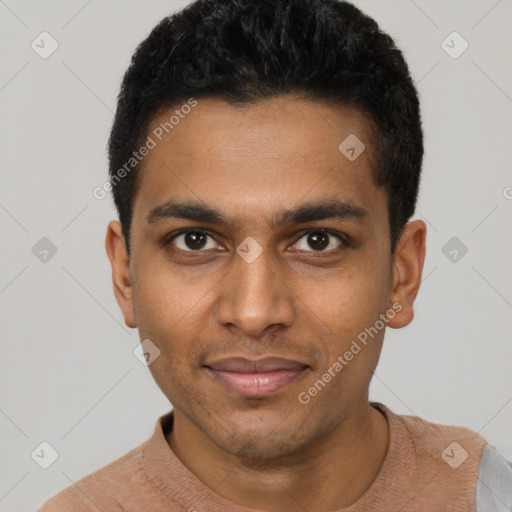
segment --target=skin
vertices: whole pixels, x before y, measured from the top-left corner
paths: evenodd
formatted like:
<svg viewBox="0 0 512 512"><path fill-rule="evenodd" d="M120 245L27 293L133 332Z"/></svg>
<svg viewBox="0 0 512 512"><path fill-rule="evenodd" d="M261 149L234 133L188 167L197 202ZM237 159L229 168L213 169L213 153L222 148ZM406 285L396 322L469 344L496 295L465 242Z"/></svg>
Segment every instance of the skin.
<svg viewBox="0 0 512 512"><path fill-rule="evenodd" d="M303 509L314 512L348 507L365 493L377 476L387 452L389 433L385 417L368 403L368 387L381 352L384 328L307 404L299 403L298 394L309 389L349 348L353 340L396 303L402 307L387 324L398 329L410 323L424 263L426 227L422 220L408 223L395 251L391 254L386 192L372 180L370 126L363 114L354 109L284 95L246 107L232 106L218 99L203 99L144 159L133 210L130 259L118 220L109 223L105 245L112 265L114 291L127 326L139 329L141 340L149 338L162 352L149 367L155 380L174 407L174 427L165 437L178 458L204 483L232 502L252 508L276 512ZM296 380L269 397L245 398L223 387L203 369L207 361L235 355L257 358L266 355L298 360L310 367ZM271 227L275 214L313 201L342 200L367 211L362 218L331 218ZM176 218L160 218L148 223L149 212L168 201L196 201L217 209L234 222L228 225ZM353 162L343 156L337 146L351 133L365 143L367 149ZM207 231L203 247L199 249L183 235L165 244L165 238L183 227ZM249 264L235 250L247 236L255 239L263 249L261 255ZM309 242L308 234L323 227L347 236L347 246L331 234L323 238L325 249ZM154 118L153 127L168 119L172 109Z"/></svg>

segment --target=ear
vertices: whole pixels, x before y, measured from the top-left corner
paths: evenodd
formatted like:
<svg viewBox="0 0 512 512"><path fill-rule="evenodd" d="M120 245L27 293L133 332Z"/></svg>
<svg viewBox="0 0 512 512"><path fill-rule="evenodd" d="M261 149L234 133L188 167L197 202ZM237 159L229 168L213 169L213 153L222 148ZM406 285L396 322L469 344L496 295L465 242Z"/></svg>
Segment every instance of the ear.
<svg viewBox="0 0 512 512"><path fill-rule="evenodd" d="M125 240L122 232L122 228L119 221L112 221L108 224L105 243L106 250L112 267L112 276L114 293L118 304L123 314L126 325L131 328L137 327L135 319L133 304L132 287L130 275L130 263L127 254Z"/></svg>
<svg viewBox="0 0 512 512"><path fill-rule="evenodd" d="M409 324L412 320L414 316L413 304L420 286L424 262L426 245L426 226L424 222L420 220L416 220L407 224L402 234L395 250L394 265L392 280L392 284L391 304L400 304L402 308L398 310L396 315L388 321L388 326L395 328L400 328Z"/></svg>

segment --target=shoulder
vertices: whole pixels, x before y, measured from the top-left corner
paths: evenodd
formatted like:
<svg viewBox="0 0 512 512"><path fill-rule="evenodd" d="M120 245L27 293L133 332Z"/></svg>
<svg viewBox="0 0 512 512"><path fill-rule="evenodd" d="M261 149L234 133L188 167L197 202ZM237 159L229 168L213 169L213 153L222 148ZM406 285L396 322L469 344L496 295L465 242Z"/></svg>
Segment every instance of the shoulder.
<svg viewBox="0 0 512 512"><path fill-rule="evenodd" d="M449 489L452 496L463 491L470 503L474 504L476 512L510 512L512 508L512 462L508 461L479 434L465 427L446 425L430 422L416 416L394 415L394 419L407 433L407 437L421 466L421 471L427 471L429 467L436 468L443 478L443 484Z"/></svg>
<svg viewBox="0 0 512 512"><path fill-rule="evenodd" d="M76 512L96 512L100 509L107 509L111 512L120 512L124 510L122 506L123 497L132 489L140 486L145 477L141 467L141 459L144 447L148 443L145 442L119 458L98 470L73 483L45 502L38 512L68 512L72 510Z"/></svg>
<svg viewBox="0 0 512 512"><path fill-rule="evenodd" d="M483 450L480 462L476 495L476 512L495 512L508 511L512 510L512 462L507 460L491 445L487 444Z"/></svg>
<svg viewBox="0 0 512 512"><path fill-rule="evenodd" d="M467 427L435 423L416 416L401 415L397 417L407 431L416 451L427 456L431 455L438 460L440 456L449 465L453 466L456 462L452 458L461 459L465 459L472 456L479 460L483 449L487 442L484 437L477 433Z"/></svg>
<svg viewBox="0 0 512 512"><path fill-rule="evenodd" d="M487 443L484 437L464 426L448 425L432 422L417 416L396 414L382 404L376 403L379 409L385 414L397 440L408 445L411 453L424 462L430 460L437 464L442 461L453 468L456 464L465 462L465 466L472 465L477 468L483 448Z"/></svg>

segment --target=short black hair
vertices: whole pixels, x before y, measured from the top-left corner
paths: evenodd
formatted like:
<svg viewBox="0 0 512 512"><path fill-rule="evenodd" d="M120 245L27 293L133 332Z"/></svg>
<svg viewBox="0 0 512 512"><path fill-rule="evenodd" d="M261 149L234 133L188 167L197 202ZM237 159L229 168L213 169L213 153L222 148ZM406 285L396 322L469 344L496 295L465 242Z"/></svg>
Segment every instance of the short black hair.
<svg viewBox="0 0 512 512"><path fill-rule="evenodd" d="M132 155L145 141L150 121L163 110L197 98L218 98L233 104L248 104L287 93L298 94L306 99L320 100L357 108L367 116L372 126L373 179L387 191L391 247L392 253L409 218L413 215L417 199L423 155L423 139L418 96L403 55L390 36L380 30L377 23L350 3L338 0L196 0L180 11L161 20L145 40L138 45L122 81L114 120L108 144L110 182L129 255L130 251L129 233L140 165ZM134 167L127 172L126 164L131 158Z"/></svg>

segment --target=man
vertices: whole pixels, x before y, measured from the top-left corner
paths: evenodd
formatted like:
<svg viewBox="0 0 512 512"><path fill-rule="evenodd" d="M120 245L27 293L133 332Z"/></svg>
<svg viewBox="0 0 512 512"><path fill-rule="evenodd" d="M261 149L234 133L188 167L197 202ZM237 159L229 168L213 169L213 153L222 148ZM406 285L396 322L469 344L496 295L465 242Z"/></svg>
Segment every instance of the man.
<svg viewBox="0 0 512 512"><path fill-rule="evenodd" d="M383 404L368 401L368 388L381 351L386 326L400 328L410 323L423 269L426 227L422 221L408 222L414 212L422 164L423 148L418 98L402 54L374 22L348 3L332 0L251 1L247 0L198 0L175 15L164 19L138 48L123 81L109 144L110 181L120 220L109 223L105 245L112 265L114 291L128 327L138 328L151 373L174 409L158 420L151 439L48 501L40 511L297 511L498 511L512 506L512 468L480 435L462 427L437 425L417 417L396 415Z"/></svg>

